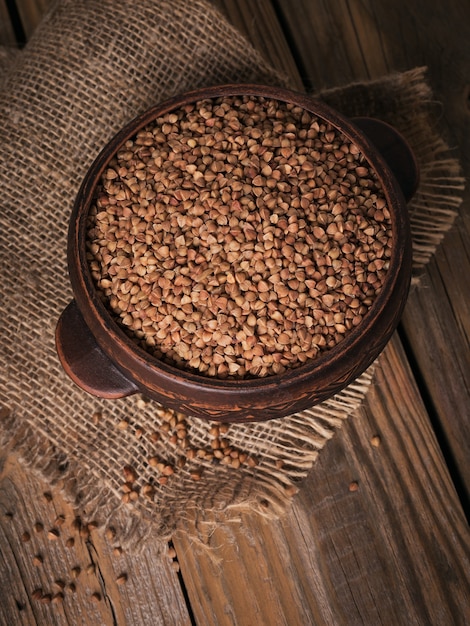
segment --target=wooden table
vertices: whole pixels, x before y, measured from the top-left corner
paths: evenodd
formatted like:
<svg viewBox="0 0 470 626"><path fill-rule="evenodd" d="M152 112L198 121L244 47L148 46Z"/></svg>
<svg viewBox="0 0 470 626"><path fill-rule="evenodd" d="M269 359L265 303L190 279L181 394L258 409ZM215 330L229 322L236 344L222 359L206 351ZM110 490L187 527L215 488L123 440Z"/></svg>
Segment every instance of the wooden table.
<svg viewBox="0 0 470 626"><path fill-rule="evenodd" d="M79 512L10 456L0 457L0 624L34 624L237 625L328 625L453 626L470 624L470 563L468 527L465 516L470 486L470 349L470 200L468 191L458 219L426 270L420 289L411 293L400 329L382 355L377 380L362 410L348 421L323 451L285 517L274 522L244 513L239 522L223 525L208 538L209 549L201 550L180 533L174 539L165 557L150 548L138 557L110 547L110 542L94 528L80 528L76 521ZM425 65L451 134L450 140L468 178L470 171L470 4L464 1L394 0L383 2L360 0L216 0L230 19L276 67L290 73L299 88L318 89ZM0 44L16 45L18 38L30 36L50 1L46 0L0 1ZM60 526L60 539L46 533L52 526Z"/></svg>

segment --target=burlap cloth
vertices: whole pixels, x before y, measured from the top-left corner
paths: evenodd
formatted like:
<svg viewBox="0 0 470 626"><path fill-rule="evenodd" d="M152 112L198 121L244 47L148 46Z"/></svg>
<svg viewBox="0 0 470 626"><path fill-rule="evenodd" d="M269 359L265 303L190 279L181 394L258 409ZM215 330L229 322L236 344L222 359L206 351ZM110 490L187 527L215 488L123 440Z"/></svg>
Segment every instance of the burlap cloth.
<svg viewBox="0 0 470 626"><path fill-rule="evenodd" d="M281 420L231 426L224 437L232 447L258 463L243 462L238 469L198 458L185 462L184 451L171 443L173 427L166 433L160 430L169 417L156 403L137 396L118 401L99 400L78 389L62 371L55 352L54 331L59 314L72 298L66 267L66 238L69 214L82 177L100 149L123 124L153 104L179 92L205 85L248 81L289 86L289 79L276 73L211 5L204 1L166 0L59 0L52 7L26 48L18 54L2 53L1 62L10 64L0 81L1 280L0 429L3 442L50 482L60 484L68 498L90 518L117 528L116 540L138 546L147 537L164 541L193 514L199 520L221 513L225 519L242 508L276 516L283 512L325 444L362 401L372 380L373 366L356 382L332 399L312 409ZM415 151L421 167L421 185L410 206L413 233L415 277L419 274L453 221L461 199L463 183L458 166L437 129L438 114L422 67L370 83L343 87L317 95L347 115L372 115L390 122L406 136ZM196 450L211 450L211 424L187 416L190 445ZM176 469L164 485L159 482L158 470L148 462L154 456ZM135 499L123 503L124 466L132 467ZM194 473L202 469L201 480L194 480Z"/></svg>

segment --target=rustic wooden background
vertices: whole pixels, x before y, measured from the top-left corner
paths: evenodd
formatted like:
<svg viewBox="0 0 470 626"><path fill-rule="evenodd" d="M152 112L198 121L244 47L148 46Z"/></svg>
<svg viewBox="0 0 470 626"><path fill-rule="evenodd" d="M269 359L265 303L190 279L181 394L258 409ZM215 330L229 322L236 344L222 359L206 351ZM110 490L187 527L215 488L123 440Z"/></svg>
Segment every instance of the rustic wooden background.
<svg viewBox="0 0 470 626"><path fill-rule="evenodd" d="M469 535L466 517L470 487L470 349L470 199L468 191L458 219L424 274L421 288L411 294L400 328L381 357L377 381L364 407L327 445L285 518L273 523L247 514L238 522L221 526L208 539L209 549L200 551L182 533L175 536L164 557L149 550L136 558L117 548L96 529L79 525L80 512L71 508L60 495L19 465L14 456L0 455L0 624L7 626L19 624L122 625L319 625L462 626L470 623L470 566ZM465 0L387 0L213 0L277 68L289 72L300 89L319 89L425 65L448 130L448 141L461 161L466 178L470 171L470 3ZM14 47L26 43L48 6L50 0L0 0L0 44Z"/></svg>

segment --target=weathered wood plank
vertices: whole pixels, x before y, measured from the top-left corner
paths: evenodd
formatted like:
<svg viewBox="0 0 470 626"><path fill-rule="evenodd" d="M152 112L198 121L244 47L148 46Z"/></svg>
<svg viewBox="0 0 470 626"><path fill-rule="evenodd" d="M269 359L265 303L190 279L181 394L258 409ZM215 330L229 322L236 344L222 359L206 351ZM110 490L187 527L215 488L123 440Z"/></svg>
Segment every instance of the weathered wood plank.
<svg viewBox="0 0 470 626"><path fill-rule="evenodd" d="M235 27L244 34L247 38L280 73L290 77L293 87L301 90L303 86L301 77L289 46L270 0L257 0L248 3L235 0L211 0ZM265 33L269 33L268 38Z"/></svg>
<svg viewBox="0 0 470 626"><path fill-rule="evenodd" d="M65 501L57 489L51 489L9 456L0 473L0 586L2 600L0 604L0 623L10 626L15 624L40 625L79 625L114 624L164 626L185 626L191 623L181 585L172 560L149 545L143 554L131 554L114 545L99 530L77 527L76 520L81 514ZM50 531L58 533L57 539Z"/></svg>
<svg viewBox="0 0 470 626"><path fill-rule="evenodd" d="M14 30L11 22L9 12L7 7L6 0L0 0L0 46L11 46L16 47L17 43Z"/></svg>
<svg viewBox="0 0 470 626"><path fill-rule="evenodd" d="M468 506L470 495L470 424L468 419L470 403L470 336L469 331L470 311L468 302L470 267L470 259L465 256L470 248L461 241L462 232L455 229L448 235L444 244L430 265L429 270L422 279L422 287L410 296L402 323L408 346L415 359L414 366L427 399L429 410L434 413L435 423L443 449L449 456L464 503ZM448 293L452 290L459 293L450 298Z"/></svg>
<svg viewBox="0 0 470 626"><path fill-rule="evenodd" d="M28 40L38 25L47 9L53 0L15 0L16 5L21 22L26 36L26 40Z"/></svg>
<svg viewBox="0 0 470 626"><path fill-rule="evenodd" d="M208 548L199 551L184 534L175 537L183 574L198 623L223 625L228 624L335 624L388 624L396 626L431 624L463 624L470 608L468 601L470 586L469 534L462 510L426 412L405 361L401 346L396 337L381 357L376 383L363 410L349 420L321 454L292 507L283 520L272 522L242 514L240 524L221 525L207 535Z"/></svg>

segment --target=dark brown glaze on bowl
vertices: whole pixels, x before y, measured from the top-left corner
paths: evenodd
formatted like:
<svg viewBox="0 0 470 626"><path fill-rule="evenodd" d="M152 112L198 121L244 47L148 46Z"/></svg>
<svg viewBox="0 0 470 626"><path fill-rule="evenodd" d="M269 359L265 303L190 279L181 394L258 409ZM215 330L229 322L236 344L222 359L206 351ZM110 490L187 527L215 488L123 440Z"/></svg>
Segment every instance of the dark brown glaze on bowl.
<svg viewBox="0 0 470 626"><path fill-rule="evenodd" d="M82 184L71 215L68 242L69 273L75 299L64 312L57 326L56 343L59 356L65 370L78 385L95 395L107 398L123 397L138 391L170 408L206 419L235 422L266 420L286 416L312 406L336 394L360 375L376 358L389 340L399 321L407 298L411 274L411 242L407 209L404 196L391 167L368 136L360 127L323 104L303 94L283 89L254 85L225 85L190 92L153 107L122 129L103 150L92 165ZM339 344L309 362L280 374L257 379L223 380L200 375L174 367L156 359L133 342L117 324L101 300L95 288L86 257L87 218L97 184L108 163L124 143L156 118L187 104L203 99L236 95L261 96L295 104L324 119L339 130L360 149L379 179L392 216L392 256L383 287L359 326L349 331ZM416 185L417 171L411 152L404 145L405 157L409 163L408 181L400 184L408 191Z"/></svg>

